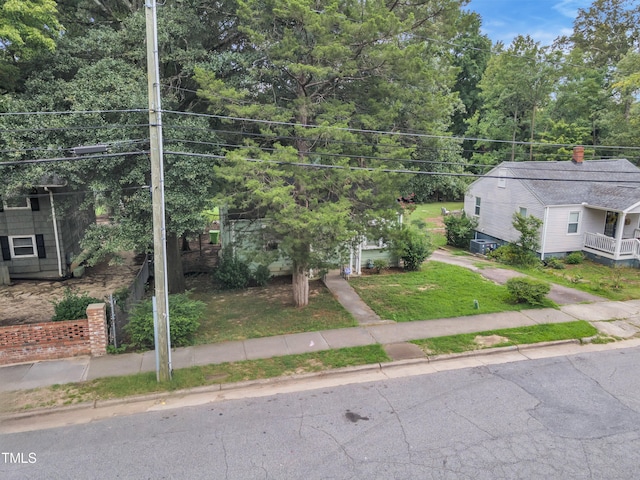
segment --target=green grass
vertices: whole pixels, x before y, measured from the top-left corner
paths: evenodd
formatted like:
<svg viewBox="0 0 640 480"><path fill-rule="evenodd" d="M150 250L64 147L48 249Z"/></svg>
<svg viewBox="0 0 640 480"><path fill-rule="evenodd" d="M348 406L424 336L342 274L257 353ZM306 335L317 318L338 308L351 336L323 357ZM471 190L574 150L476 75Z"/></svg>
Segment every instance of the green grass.
<svg viewBox="0 0 640 480"><path fill-rule="evenodd" d="M350 283L365 302L382 318L401 322L442 318L508 311L515 311L534 307L524 304L514 304L509 301L507 288L496 284L465 268L431 261L423 265L421 271L389 275L375 275L351 279ZM555 307L552 301L546 301L544 307ZM475 308L474 300L478 301L479 309Z"/></svg>
<svg viewBox="0 0 640 480"><path fill-rule="evenodd" d="M611 267L586 260L582 264L574 265L566 265L565 269L559 270L548 268L519 268L515 269L533 277L577 289L612 300L623 301L640 298L640 276L637 268L625 267Z"/></svg>
<svg viewBox="0 0 640 480"><path fill-rule="evenodd" d="M193 367L175 370L171 382L157 383L155 371L126 376L101 378L86 382L52 386L29 391L29 403L19 403L25 392L9 392L3 411L13 411L57 405L68 405L97 400L102 400L186 389L215 384L229 383L321 371L351 366L372 364L390 361L380 344L367 346L347 348L264 359ZM56 401L51 399L55 395Z"/></svg>
<svg viewBox="0 0 640 480"><path fill-rule="evenodd" d="M509 346L514 345L533 344L543 342L591 337L597 335L598 330L586 321L576 321L565 323L536 325L532 326L486 331L478 333L463 334L419 340L411 342L421 347L427 354L436 354L459 353L484 348ZM499 343L484 347L476 341L477 337L482 336L486 337L494 335L506 338Z"/></svg>
<svg viewBox="0 0 640 480"><path fill-rule="evenodd" d="M441 210L443 207L449 211L462 210L464 205L464 202L435 202L433 203L417 204L415 211L411 215L411 219L419 219L424 221L428 221L428 219L437 218L442 218Z"/></svg>
<svg viewBox="0 0 640 480"><path fill-rule="evenodd" d="M462 202L443 202L439 203L435 203L417 204L415 210L411 214L406 222L410 223L415 220L418 220L425 223L433 244L436 248L441 247L446 245L446 239L445 232L442 220L441 208L443 207L450 211L455 210L460 210L464 207Z"/></svg>
<svg viewBox="0 0 640 480"><path fill-rule="evenodd" d="M357 326L357 322L335 299L327 289L318 281L312 281L310 285L310 302L306 308L294 308L292 300L291 284L273 285L262 288L252 288L240 291L210 292L193 292L192 298L203 301L208 305L196 335L196 344L206 344L234 340L239 340L277 335Z"/></svg>

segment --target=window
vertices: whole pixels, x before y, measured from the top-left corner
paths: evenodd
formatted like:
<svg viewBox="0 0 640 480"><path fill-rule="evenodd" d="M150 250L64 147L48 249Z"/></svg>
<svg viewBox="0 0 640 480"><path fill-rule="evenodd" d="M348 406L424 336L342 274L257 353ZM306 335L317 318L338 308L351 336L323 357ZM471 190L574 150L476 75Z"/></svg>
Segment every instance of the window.
<svg viewBox="0 0 640 480"><path fill-rule="evenodd" d="M506 170L502 169L499 172L498 187L501 188L505 188L506 186Z"/></svg>
<svg viewBox="0 0 640 480"><path fill-rule="evenodd" d="M527 208L521 207L519 208L519 212L522 217L526 217L527 215Z"/></svg>
<svg viewBox="0 0 640 480"><path fill-rule="evenodd" d="M35 236L14 236L9 238L9 242L11 254L12 257L33 257L37 256L36 247Z"/></svg>
<svg viewBox="0 0 640 480"><path fill-rule="evenodd" d="M46 251L44 237L41 233L34 235L8 236L0 236L0 249L3 260L8 261L15 259L37 257L41 259L46 258Z"/></svg>
<svg viewBox="0 0 640 480"><path fill-rule="evenodd" d="M569 215L567 234L577 234L579 225L580 212L570 212Z"/></svg>
<svg viewBox="0 0 640 480"><path fill-rule="evenodd" d="M31 203L29 197L7 197L2 199L2 201L4 210L14 210L27 209L31 209Z"/></svg>
<svg viewBox="0 0 640 480"><path fill-rule="evenodd" d="M481 215L480 214L481 199L480 197L476 197L475 200L475 207L474 214L477 216Z"/></svg>

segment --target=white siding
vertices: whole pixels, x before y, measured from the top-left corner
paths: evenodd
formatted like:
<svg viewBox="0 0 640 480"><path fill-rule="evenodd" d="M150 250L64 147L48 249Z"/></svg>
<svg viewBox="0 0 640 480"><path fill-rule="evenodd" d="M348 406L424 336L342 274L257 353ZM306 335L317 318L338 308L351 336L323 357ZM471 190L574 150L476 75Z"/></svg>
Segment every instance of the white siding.
<svg viewBox="0 0 640 480"><path fill-rule="evenodd" d="M527 208L527 215L536 217L542 220L544 216L544 208L532 193L522 185L521 181L509 178L504 179L484 177L471 184L465 196L464 209L467 216L478 218L478 231L499 239L512 242L518 239L519 234L512 226L514 213L519 212L521 208ZM480 215L477 217L474 213L476 196L481 198ZM499 182L506 182L505 188L499 186ZM497 176L499 170L495 170L490 173Z"/></svg>
<svg viewBox="0 0 640 480"><path fill-rule="evenodd" d="M585 209L582 205L573 205L571 206L553 206L549 207L546 230L545 254L570 252L582 250L585 232L601 232L602 226L597 227L595 226L604 221L604 216L601 211ZM577 233L568 233L569 216L571 212L579 212L579 221Z"/></svg>

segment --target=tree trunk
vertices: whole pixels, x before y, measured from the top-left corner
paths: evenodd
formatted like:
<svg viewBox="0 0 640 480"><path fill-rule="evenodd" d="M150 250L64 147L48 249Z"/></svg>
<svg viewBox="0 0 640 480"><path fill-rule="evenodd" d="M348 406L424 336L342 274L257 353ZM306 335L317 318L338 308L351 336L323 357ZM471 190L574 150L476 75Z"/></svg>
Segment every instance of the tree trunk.
<svg viewBox="0 0 640 480"><path fill-rule="evenodd" d="M186 287L180 249L180 243L176 234L168 233L167 236L167 269L166 273L168 284L168 294L184 293Z"/></svg>
<svg viewBox="0 0 640 480"><path fill-rule="evenodd" d="M293 291L294 303L296 307L304 307L308 305L309 297L309 280L308 276L305 271L299 268L294 267L292 283Z"/></svg>
<svg viewBox="0 0 640 480"><path fill-rule="evenodd" d="M191 249L189 243L188 237L185 235L184 234L181 238L182 244L181 250L184 251L190 251Z"/></svg>

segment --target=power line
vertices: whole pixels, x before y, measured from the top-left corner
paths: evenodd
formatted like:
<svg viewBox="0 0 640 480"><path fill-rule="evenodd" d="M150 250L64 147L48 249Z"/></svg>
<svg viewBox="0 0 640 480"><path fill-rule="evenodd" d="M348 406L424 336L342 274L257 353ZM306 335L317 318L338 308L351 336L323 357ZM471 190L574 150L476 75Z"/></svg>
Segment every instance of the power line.
<svg viewBox="0 0 640 480"><path fill-rule="evenodd" d="M618 180L604 179L600 180L561 178L536 178L511 176L507 177L502 177L498 175L480 175L468 173L437 172L429 171L364 167L337 165L317 164L301 162L288 162L272 160L256 159L244 157L243 160L255 163L263 163L286 166L290 166L305 167L315 169L326 169L343 170L366 171L403 174L445 176L453 177L510 179L519 180L553 181L562 182L597 183L636 184L640 185L640 180ZM221 155L196 153L190 152L181 152L165 151L166 155L190 156L204 158L227 160L227 158ZM611 172L614 173L638 173L636 172Z"/></svg>
<svg viewBox="0 0 640 480"><path fill-rule="evenodd" d="M372 156L351 154L331 153L327 153L315 151L305 152L300 151L301 155L336 158L345 158L359 160L374 160L388 162L398 162L422 165L442 165L455 166L465 168L495 168L497 164L474 164L466 162L445 162L426 160L399 158L395 158L380 156ZM261 151L268 152L274 152L278 149L267 147L255 147L238 144L230 144L215 142L210 142L194 141L183 139L166 139L167 144L173 142L180 143L203 145L221 147L230 147L236 149L244 149L257 148ZM538 167L529 167L518 165L510 168L545 170ZM565 169L552 169L552 171L562 171L573 172L573 170ZM602 173L621 173L617 171L609 171L603 170ZM540 164L547 161L538 161L536 162ZM638 173L636 172L621 172L624 173ZM512 163L522 163L520 162L509 162Z"/></svg>
<svg viewBox="0 0 640 480"><path fill-rule="evenodd" d="M45 151L54 152L64 152L73 151L73 149L78 147L61 147L57 148L45 147L33 147L29 148L6 149L0 150L0 153L10 153L33 152L41 152ZM110 146L115 146L129 144L144 143L149 141L149 138L144 138L140 139L116 140L102 142L103 145Z"/></svg>
<svg viewBox="0 0 640 480"><path fill-rule="evenodd" d="M327 129L344 132L362 133L369 134L436 139L446 140L483 142L494 143L503 143L512 145L556 147L572 147L576 144L547 143L491 139L471 137L461 137L446 135L437 135L421 133L415 133L399 131L386 131L367 129L360 129L345 127L336 127L324 125L305 125L293 122L287 122L221 115L208 114L189 112L182 112L167 110L163 110L163 113L179 115L219 119L282 126L299 127L305 129ZM584 145L585 147L603 149L621 149L640 150L640 147L617 146L595 145ZM238 132L227 132L230 133L240 133ZM243 134L246 132L239 132Z"/></svg>
<svg viewBox="0 0 640 480"><path fill-rule="evenodd" d="M106 153L95 155L86 155L75 157L61 157L42 159L31 159L15 161L0 161L0 167L7 166L18 166L26 164L53 163L51 162L78 162L93 159L104 159L116 157L148 154L148 151L140 151L136 152Z"/></svg>
<svg viewBox="0 0 640 480"><path fill-rule="evenodd" d="M57 115L87 114L118 113L148 113L148 109L135 108L133 109L125 109L103 110L92 110L76 111L72 110L60 111L43 111L21 112L0 112L0 117L7 116L19 116L34 115L38 116Z"/></svg>

